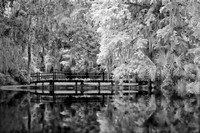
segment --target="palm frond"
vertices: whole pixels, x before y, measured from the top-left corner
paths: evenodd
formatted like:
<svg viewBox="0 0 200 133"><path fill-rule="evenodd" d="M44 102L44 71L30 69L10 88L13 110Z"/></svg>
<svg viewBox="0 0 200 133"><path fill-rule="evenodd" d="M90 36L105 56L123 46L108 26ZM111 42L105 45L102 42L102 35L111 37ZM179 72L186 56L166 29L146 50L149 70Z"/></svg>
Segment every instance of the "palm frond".
<svg viewBox="0 0 200 133"><path fill-rule="evenodd" d="M167 61L168 55L163 52L165 51L161 51L158 55L157 60L156 58L156 63L160 66L162 67L166 65L167 63Z"/></svg>
<svg viewBox="0 0 200 133"><path fill-rule="evenodd" d="M186 81L183 79L182 79L178 81L177 86L177 92L180 96L184 96L186 93Z"/></svg>
<svg viewBox="0 0 200 133"><path fill-rule="evenodd" d="M182 68L178 67L179 68L175 68L174 71L174 76L178 76L179 77L183 76L184 70Z"/></svg>
<svg viewBox="0 0 200 133"><path fill-rule="evenodd" d="M193 83L188 83L186 87L186 91L189 93L194 94L200 94L200 82L191 82Z"/></svg>

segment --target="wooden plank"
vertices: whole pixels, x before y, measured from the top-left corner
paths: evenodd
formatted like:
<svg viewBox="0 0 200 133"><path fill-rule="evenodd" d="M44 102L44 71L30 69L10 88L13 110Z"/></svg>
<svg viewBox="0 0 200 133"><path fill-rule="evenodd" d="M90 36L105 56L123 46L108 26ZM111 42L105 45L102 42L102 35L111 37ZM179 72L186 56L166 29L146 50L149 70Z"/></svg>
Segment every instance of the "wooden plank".
<svg viewBox="0 0 200 133"><path fill-rule="evenodd" d="M0 90L4 90L13 91L27 91L27 90L29 86L32 87L36 85L10 85L8 86L0 86Z"/></svg>
<svg viewBox="0 0 200 133"><path fill-rule="evenodd" d="M57 82L56 81L55 85L60 85L58 86L63 85L61 86L68 85L74 85L75 87L76 83L78 84L76 85L81 85L81 82Z"/></svg>
<svg viewBox="0 0 200 133"><path fill-rule="evenodd" d="M50 94L50 91L48 90L42 90L44 91L40 90L30 90L31 93L40 94Z"/></svg>
<svg viewBox="0 0 200 133"><path fill-rule="evenodd" d="M108 94L112 94L112 91L110 90L101 90L100 94L99 94L99 90L86 90L85 92L84 90L84 95L98 95ZM81 91L77 91L77 92L76 94L76 90L66 90L68 91L64 90L66 91L61 90L57 90L53 92L55 93L54 94L58 95L59 94L66 94L66 95L70 94L68 95L72 94L76 95L77 94L81 94ZM50 94L50 91L48 90L44 90L44 93L41 91L43 90L37 90L35 93L35 90L31 90L31 92L35 94ZM123 91L123 93L138 93L138 91L134 90L127 90Z"/></svg>
<svg viewBox="0 0 200 133"><path fill-rule="evenodd" d="M84 94L106 94L111 94L111 90L101 90L100 93L99 92L98 90L91 90L87 91L84 91Z"/></svg>
<svg viewBox="0 0 200 133"><path fill-rule="evenodd" d="M123 93L138 93L138 91L136 90L123 90Z"/></svg>
<svg viewBox="0 0 200 133"><path fill-rule="evenodd" d="M85 85L96 86L100 85L99 84L99 82L84 82ZM100 82L101 86L105 86L112 85L111 81L110 83L106 82Z"/></svg>
<svg viewBox="0 0 200 133"><path fill-rule="evenodd" d="M83 80L66 80L68 79L62 80L57 80L59 79L55 80L45 80L35 81L31 81L31 84L36 83L50 82L67 82L65 83L70 82L83 82Z"/></svg>
<svg viewBox="0 0 200 133"><path fill-rule="evenodd" d="M77 91L77 93L76 92L75 90L62 91L57 90L53 93L58 94L76 94L81 93L80 91Z"/></svg>

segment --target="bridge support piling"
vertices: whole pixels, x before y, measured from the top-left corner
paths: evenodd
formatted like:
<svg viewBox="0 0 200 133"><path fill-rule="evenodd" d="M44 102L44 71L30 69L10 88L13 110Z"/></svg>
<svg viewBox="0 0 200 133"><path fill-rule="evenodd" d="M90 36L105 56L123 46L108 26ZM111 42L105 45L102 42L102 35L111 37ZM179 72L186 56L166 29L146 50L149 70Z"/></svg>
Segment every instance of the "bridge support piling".
<svg viewBox="0 0 200 133"><path fill-rule="evenodd" d="M86 106L88 106L88 99L89 98L85 97Z"/></svg>
<svg viewBox="0 0 200 133"><path fill-rule="evenodd" d="M40 103L40 97L37 93L36 99L36 103Z"/></svg>
<svg viewBox="0 0 200 133"><path fill-rule="evenodd" d="M37 74L37 81L39 81L40 75L39 71Z"/></svg>
<svg viewBox="0 0 200 133"><path fill-rule="evenodd" d="M105 102L105 95L102 95L102 106L104 106Z"/></svg>
<svg viewBox="0 0 200 133"><path fill-rule="evenodd" d="M53 103L56 103L56 97L53 93Z"/></svg>
<svg viewBox="0 0 200 133"><path fill-rule="evenodd" d="M44 93L44 81L42 84L42 93Z"/></svg>
<svg viewBox="0 0 200 133"><path fill-rule="evenodd" d="M55 88L54 81L51 81L50 84L50 95L52 95L53 101L54 104L55 102L56 101L54 91L55 93Z"/></svg>

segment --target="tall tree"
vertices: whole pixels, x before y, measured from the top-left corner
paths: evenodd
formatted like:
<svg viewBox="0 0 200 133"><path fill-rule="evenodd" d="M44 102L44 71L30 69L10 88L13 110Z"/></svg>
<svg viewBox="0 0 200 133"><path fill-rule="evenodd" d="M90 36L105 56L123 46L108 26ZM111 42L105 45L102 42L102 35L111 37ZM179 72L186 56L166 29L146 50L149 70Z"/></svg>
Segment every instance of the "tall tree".
<svg viewBox="0 0 200 133"><path fill-rule="evenodd" d="M112 69L115 78L125 78L132 73L138 73L138 76L142 79L152 79L156 85L156 88L159 93L158 98L162 97L164 100L155 99L158 101L162 101L157 103L158 107L163 107L162 113L166 113L168 117L173 112L167 108L173 108L174 103L179 105L178 98L184 98L191 94L199 95L199 78L198 73L199 47L199 5L198 1L188 0L184 0L180 1L176 0L171 1L165 0L154 0L150 1L144 0L127 1L117 0L107 0L103 1L95 1L92 6L91 11L91 15L94 22L98 29L97 31L101 33L100 52L98 59L99 63L103 65L108 64ZM181 130L174 127L170 127L171 131ZM170 121L166 116L165 119L166 123ZM189 98L188 102L185 106L189 105L191 99ZM188 110L183 109L182 112L187 112ZM194 115L192 117L197 120ZM180 118L185 122L184 118ZM198 106L193 107L198 109ZM124 13L125 15L119 16ZM158 113L157 110L153 110ZM198 99L197 95L195 98Z"/></svg>

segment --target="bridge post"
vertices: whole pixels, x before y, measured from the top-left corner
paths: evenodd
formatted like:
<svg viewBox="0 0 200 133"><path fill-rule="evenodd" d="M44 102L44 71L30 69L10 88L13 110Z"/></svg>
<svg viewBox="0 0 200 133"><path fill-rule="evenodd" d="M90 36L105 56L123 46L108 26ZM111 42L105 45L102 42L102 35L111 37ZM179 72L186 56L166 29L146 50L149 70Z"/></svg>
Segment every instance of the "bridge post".
<svg viewBox="0 0 200 133"><path fill-rule="evenodd" d="M51 86L50 84L51 90L50 92L53 97L53 103L55 103L56 99L54 92L55 92L55 88L54 81L52 81L50 82Z"/></svg>
<svg viewBox="0 0 200 133"><path fill-rule="evenodd" d="M77 80L75 83L75 93L77 94L78 93L77 88Z"/></svg>
<svg viewBox="0 0 200 133"><path fill-rule="evenodd" d="M55 85L54 87L54 81L50 81L50 94L54 95L54 89Z"/></svg>
<svg viewBox="0 0 200 133"><path fill-rule="evenodd" d="M85 76L86 79L90 78L89 77L88 71L86 71Z"/></svg>
<svg viewBox="0 0 200 133"><path fill-rule="evenodd" d="M37 75L37 81L39 81L40 73L39 72L35 75Z"/></svg>
<svg viewBox="0 0 200 133"><path fill-rule="evenodd" d="M42 93L44 93L44 81L42 84Z"/></svg>
<svg viewBox="0 0 200 133"><path fill-rule="evenodd" d="M37 83L35 83L35 88L34 86L35 90L35 94L37 91Z"/></svg>
<svg viewBox="0 0 200 133"><path fill-rule="evenodd" d="M98 94L100 94L100 81L98 81Z"/></svg>
<svg viewBox="0 0 200 133"><path fill-rule="evenodd" d="M56 80L56 72L53 72L53 80Z"/></svg>
<svg viewBox="0 0 200 133"><path fill-rule="evenodd" d="M82 80L80 86L81 84L81 93L83 96L83 87L84 85Z"/></svg>
<svg viewBox="0 0 200 133"><path fill-rule="evenodd" d="M111 82L111 93L113 96L114 92L114 84L112 80Z"/></svg>

